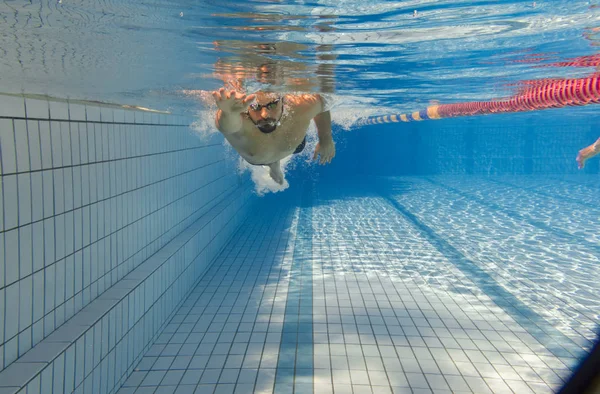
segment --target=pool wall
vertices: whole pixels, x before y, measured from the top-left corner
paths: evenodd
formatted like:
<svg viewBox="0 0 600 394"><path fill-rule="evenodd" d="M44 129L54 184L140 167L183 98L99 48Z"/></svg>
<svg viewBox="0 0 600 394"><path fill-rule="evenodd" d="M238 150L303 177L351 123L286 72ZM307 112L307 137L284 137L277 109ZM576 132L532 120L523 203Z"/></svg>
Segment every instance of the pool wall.
<svg viewBox="0 0 600 394"><path fill-rule="evenodd" d="M344 140L331 166L318 170L323 174L339 177L354 173L364 175L423 175L446 174L475 175L600 174L600 160L596 158L589 160L583 170L578 170L575 159L579 150L591 144L600 137L598 126L600 119L597 115L590 115L590 107L541 111L530 113L494 115L404 123L395 123L366 126L348 133L337 131L334 135L337 141ZM361 151L356 151L358 145Z"/></svg>
<svg viewBox="0 0 600 394"><path fill-rule="evenodd" d="M220 134L200 138L191 130L189 117L89 103L0 95L1 198L0 203L0 393L112 393L119 387L177 307L192 289L202 273L242 222L253 200L252 185L235 171L235 161L225 149Z"/></svg>

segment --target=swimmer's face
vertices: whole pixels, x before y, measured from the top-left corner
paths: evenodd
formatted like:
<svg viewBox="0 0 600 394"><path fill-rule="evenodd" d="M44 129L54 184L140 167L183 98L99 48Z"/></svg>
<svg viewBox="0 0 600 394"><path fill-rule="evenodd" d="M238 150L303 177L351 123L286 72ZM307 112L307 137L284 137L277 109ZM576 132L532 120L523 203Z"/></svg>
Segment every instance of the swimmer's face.
<svg viewBox="0 0 600 394"><path fill-rule="evenodd" d="M256 100L248 107L248 114L252 120L263 133L270 133L276 129L278 120L280 119L283 111L283 101L280 95L272 94L268 94L260 92L256 94Z"/></svg>

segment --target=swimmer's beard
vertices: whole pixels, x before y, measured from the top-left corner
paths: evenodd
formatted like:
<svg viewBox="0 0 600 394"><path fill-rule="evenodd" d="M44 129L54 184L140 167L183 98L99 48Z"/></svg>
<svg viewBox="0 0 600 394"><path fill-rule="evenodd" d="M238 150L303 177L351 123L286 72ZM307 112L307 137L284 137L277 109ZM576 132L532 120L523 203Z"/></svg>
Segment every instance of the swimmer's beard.
<svg viewBox="0 0 600 394"><path fill-rule="evenodd" d="M273 132L277 127L278 123L273 119L265 119L267 120L260 121L256 124L257 128L262 132L266 134Z"/></svg>

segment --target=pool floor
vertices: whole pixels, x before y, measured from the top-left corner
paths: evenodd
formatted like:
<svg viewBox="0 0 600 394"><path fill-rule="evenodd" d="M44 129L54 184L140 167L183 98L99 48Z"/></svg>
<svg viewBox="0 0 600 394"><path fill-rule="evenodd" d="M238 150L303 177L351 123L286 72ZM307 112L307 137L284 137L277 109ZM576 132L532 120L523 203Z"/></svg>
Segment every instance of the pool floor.
<svg viewBox="0 0 600 394"><path fill-rule="evenodd" d="M595 341L600 309L600 234L598 177L518 177L437 176L378 178L365 183L309 183L263 198L203 277L118 394L278 393L549 393L557 390Z"/></svg>

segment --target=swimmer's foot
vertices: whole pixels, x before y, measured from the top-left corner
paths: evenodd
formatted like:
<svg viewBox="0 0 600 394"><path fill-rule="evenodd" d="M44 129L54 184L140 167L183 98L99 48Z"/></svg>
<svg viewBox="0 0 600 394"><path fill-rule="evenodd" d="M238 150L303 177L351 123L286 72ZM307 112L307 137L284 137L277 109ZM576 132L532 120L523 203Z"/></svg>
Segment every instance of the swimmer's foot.
<svg viewBox="0 0 600 394"><path fill-rule="evenodd" d="M277 162L269 165L271 178L277 183L281 185L284 183L284 177L280 167L280 163L278 160Z"/></svg>

